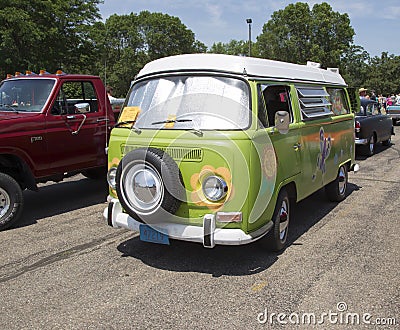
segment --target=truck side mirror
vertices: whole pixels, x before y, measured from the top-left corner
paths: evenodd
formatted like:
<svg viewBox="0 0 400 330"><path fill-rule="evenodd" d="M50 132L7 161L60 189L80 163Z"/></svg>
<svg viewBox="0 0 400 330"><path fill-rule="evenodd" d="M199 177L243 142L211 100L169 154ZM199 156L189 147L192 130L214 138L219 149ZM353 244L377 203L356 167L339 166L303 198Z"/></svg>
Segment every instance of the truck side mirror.
<svg viewBox="0 0 400 330"><path fill-rule="evenodd" d="M74 105L75 109L75 113L86 113L90 112L90 104L88 103L78 103Z"/></svg>
<svg viewBox="0 0 400 330"><path fill-rule="evenodd" d="M280 110L282 111L277 111L275 114L275 126L278 131L282 134L287 134L289 130L290 116L288 112L286 111Z"/></svg>

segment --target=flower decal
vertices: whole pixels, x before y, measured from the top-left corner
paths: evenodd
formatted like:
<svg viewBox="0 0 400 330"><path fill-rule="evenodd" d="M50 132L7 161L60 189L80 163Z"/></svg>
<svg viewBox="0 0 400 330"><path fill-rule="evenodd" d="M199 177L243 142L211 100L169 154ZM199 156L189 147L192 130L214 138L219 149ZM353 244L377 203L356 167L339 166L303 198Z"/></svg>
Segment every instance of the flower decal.
<svg viewBox="0 0 400 330"><path fill-rule="evenodd" d="M196 173L191 176L190 183L192 188L191 199L194 204L201 206L205 206L215 211L219 210L223 205L232 195L233 191L232 178L229 169L224 167L220 167L216 169L212 166L208 165L204 165L199 173ZM223 199L217 202L213 202L207 199L204 195L202 188L202 184L205 179L210 176L217 176L222 178L226 182L228 189L227 196Z"/></svg>

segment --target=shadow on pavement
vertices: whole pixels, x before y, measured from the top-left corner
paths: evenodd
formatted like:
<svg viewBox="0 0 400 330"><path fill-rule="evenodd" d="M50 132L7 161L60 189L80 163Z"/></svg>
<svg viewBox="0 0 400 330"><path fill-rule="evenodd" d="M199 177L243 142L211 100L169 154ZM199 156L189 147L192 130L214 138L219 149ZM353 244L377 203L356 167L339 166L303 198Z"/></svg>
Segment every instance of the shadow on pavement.
<svg viewBox="0 0 400 330"><path fill-rule="evenodd" d="M179 241L171 241L171 245L161 245L150 243L142 242L137 236L122 243L118 246L118 250L122 253L122 257L132 257L140 260L152 267L178 272L193 272L208 273L215 277L224 275L229 276L239 276L256 274L269 268L284 252L275 253L264 250L258 242L251 244L240 246L217 246L213 249L204 248L202 244ZM294 206L295 219L291 222L288 240L288 246L292 245L296 245L296 240L300 237L336 207L338 203L328 202L322 189L301 202ZM349 183L348 190L348 195L360 188L356 185Z"/></svg>
<svg viewBox="0 0 400 330"><path fill-rule="evenodd" d="M18 223L14 225L11 229L27 226L34 224L40 219L57 215L93 205L105 202L108 192L107 183L103 180L93 180L84 178L70 181L65 181L58 183L41 185L38 192L28 191L24 191L24 197L25 203L23 213Z"/></svg>

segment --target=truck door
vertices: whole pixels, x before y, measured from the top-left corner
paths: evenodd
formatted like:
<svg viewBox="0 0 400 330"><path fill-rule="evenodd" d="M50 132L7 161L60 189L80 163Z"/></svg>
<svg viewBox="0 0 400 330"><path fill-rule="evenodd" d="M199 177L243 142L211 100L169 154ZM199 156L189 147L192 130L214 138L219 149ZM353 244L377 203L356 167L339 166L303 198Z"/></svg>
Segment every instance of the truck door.
<svg viewBox="0 0 400 330"><path fill-rule="evenodd" d="M65 172L100 166L106 164L105 146L106 140L106 121L99 116L100 111L98 99L95 89L91 81L67 81L62 84L55 99L51 109L48 113L47 120L48 151L52 158L51 167L56 173L61 170Z"/></svg>

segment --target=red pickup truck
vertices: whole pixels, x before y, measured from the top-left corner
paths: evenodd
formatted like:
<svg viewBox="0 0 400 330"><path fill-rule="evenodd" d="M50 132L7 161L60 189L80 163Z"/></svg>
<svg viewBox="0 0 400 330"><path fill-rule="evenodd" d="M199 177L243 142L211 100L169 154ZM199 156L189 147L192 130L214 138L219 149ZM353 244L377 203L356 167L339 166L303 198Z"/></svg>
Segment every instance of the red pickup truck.
<svg viewBox="0 0 400 330"><path fill-rule="evenodd" d="M91 178L105 177L107 164L106 149L110 130L114 125L118 114L113 111L101 79L96 76L58 73L53 75L43 71L39 74L29 73L22 75L9 76L0 83L0 230L7 228L16 223L21 215L24 203L23 189L38 190L38 183L50 181L58 182L69 176L79 173Z"/></svg>

